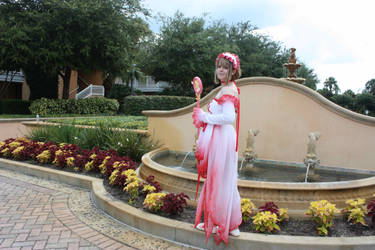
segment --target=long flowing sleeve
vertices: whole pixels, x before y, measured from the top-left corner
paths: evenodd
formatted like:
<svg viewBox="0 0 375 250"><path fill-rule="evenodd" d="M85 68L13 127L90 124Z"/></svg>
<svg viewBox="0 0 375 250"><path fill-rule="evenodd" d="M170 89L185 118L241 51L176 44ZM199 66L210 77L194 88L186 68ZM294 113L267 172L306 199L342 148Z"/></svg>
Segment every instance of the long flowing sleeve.
<svg viewBox="0 0 375 250"><path fill-rule="evenodd" d="M232 124L235 120L236 116L235 111L235 107L232 101L225 101L222 105L222 113L218 114L212 114L205 112L200 113L200 118L204 123L217 125Z"/></svg>

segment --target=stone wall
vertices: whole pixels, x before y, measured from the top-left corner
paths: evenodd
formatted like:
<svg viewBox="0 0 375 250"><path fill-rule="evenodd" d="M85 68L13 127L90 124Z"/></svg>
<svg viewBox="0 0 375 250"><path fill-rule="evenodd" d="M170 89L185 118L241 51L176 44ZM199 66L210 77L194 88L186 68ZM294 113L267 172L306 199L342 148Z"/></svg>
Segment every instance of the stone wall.
<svg viewBox="0 0 375 250"><path fill-rule="evenodd" d="M375 118L358 114L343 108L329 101L316 92L302 85L289 81L265 77L254 77L250 78L244 78L237 81L241 93L240 97L241 107L239 143L239 158L246 148L246 140L247 132L250 128L259 129L260 131L255 140L255 151L260 159L290 162L302 162L307 152L308 134L315 131L319 131L321 136L317 143L317 154L323 166L329 166L359 169L375 170L373 151L375 147ZM195 104L180 109L171 111L143 111L148 117L149 131L153 138L172 150L188 152L192 150L196 129L192 123L192 114ZM201 100L201 107L206 110L208 103L217 93L219 89L217 88Z"/></svg>

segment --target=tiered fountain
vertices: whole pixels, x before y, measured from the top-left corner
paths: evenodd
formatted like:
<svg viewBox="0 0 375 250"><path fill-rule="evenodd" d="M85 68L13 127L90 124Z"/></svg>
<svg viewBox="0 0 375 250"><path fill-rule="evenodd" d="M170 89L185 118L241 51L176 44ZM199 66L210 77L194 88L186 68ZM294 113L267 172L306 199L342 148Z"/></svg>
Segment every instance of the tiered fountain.
<svg viewBox="0 0 375 250"><path fill-rule="evenodd" d="M291 48L291 54L288 63L285 63L283 66L288 69L289 73L288 77L284 79L291 81L301 84L305 81L305 79L296 77L295 72L301 65L296 63L296 58L295 53L296 49L295 48Z"/></svg>

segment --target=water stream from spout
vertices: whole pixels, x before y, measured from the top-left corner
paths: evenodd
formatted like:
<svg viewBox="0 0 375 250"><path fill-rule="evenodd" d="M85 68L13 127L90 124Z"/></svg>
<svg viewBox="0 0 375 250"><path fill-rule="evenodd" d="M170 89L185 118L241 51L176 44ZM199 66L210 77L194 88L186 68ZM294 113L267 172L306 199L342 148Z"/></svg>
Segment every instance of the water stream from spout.
<svg viewBox="0 0 375 250"><path fill-rule="evenodd" d="M245 159L245 157L244 157L241 162L239 170L240 172L242 169L243 163Z"/></svg>
<svg viewBox="0 0 375 250"><path fill-rule="evenodd" d="M191 151L187 153L184 158L181 164L181 167L183 167L183 165L186 159L191 152L192 154L192 151Z"/></svg>
<svg viewBox="0 0 375 250"><path fill-rule="evenodd" d="M311 163L307 163L307 166L305 178L305 183L307 183L308 175L309 170Z"/></svg>

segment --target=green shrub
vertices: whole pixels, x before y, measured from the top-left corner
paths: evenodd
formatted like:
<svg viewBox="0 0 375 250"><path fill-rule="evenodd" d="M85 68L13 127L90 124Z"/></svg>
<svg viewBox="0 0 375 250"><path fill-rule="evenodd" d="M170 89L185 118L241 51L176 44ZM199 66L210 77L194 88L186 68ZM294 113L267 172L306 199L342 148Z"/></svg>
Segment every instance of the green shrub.
<svg viewBox="0 0 375 250"><path fill-rule="evenodd" d="M171 96L129 96L124 99L124 103L121 107L121 112L127 115L142 115L142 110L171 110L181 108L189 105L195 102L195 99L191 97Z"/></svg>
<svg viewBox="0 0 375 250"><path fill-rule="evenodd" d="M24 100L18 99L2 99L4 100L0 100L0 114L30 114L29 109L29 108L31 101Z"/></svg>
<svg viewBox="0 0 375 250"><path fill-rule="evenodd" d="M90 128L79 128L69 125L48 126L34 129L29 133L28 137L33 140L45 142L47 141L51 141L55 143L64 143L75 144L84 149L90 149L97 147L102 150L107 150L114 149L122 156L128 156L132 159L139 162L141 161L141 157L146 153L157 147L157 144L152 142L147 136L128 131L120 131L112 129L108 126L101 124L94 129Z"/></svg>
<svg viewBox="0 0 375 250"><path fill-rule="evenodd" d="M33 101L29 108L32 114L38 114L44 116L49 115L72 114L109 114L111 115L117 113L119 106L117 100L104 98L97 98L77 99L79 100L71 99L50 99L42 98L37 100Z"/></svg>
<svg viewBox="0 0 375 250"><path fill-rule="evenodd" d="M120 84L114 84L111 88L110 90L109 97L110 98L116 99L120 104L122 104L125 97L130 95L131 94L131 90L128 86Z"/></svg>

